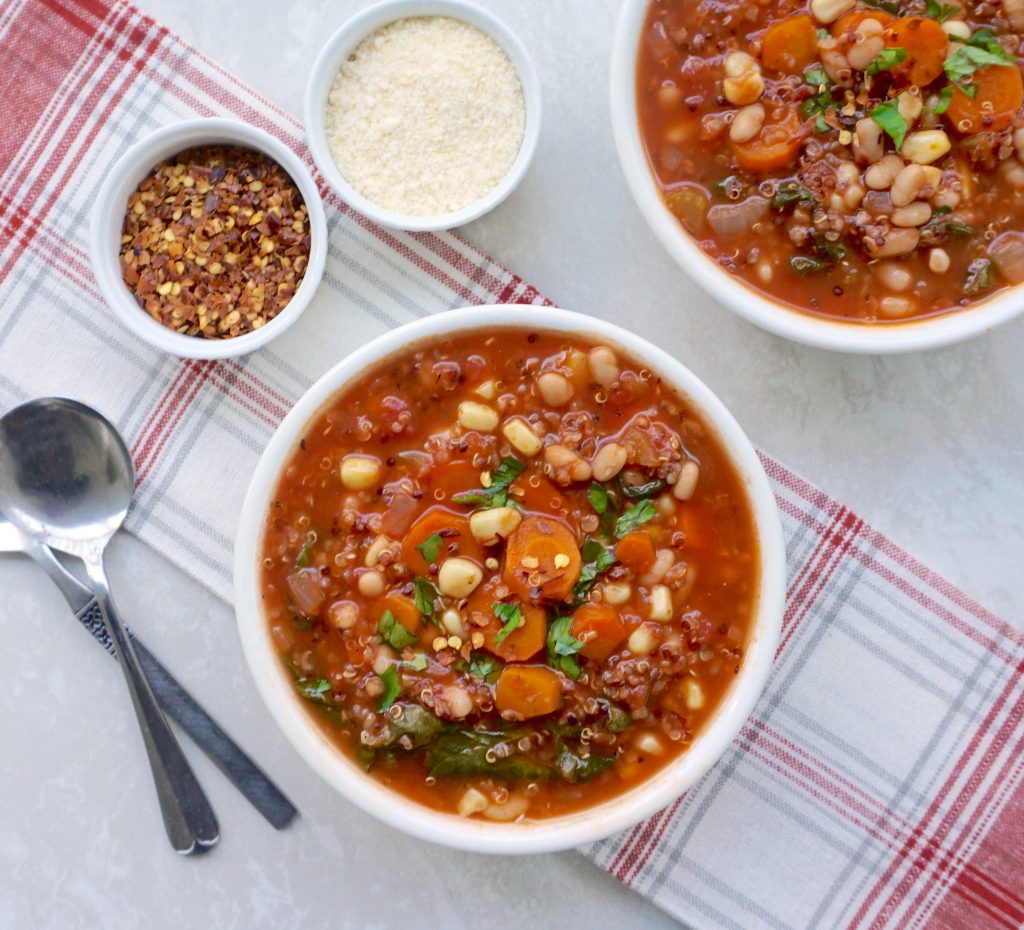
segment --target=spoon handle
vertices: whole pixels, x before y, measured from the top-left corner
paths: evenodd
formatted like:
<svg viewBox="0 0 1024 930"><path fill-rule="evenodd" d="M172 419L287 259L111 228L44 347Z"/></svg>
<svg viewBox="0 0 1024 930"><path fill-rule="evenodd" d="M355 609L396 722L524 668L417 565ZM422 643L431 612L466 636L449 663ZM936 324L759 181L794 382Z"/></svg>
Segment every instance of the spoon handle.
<svg viewBox="0 0 1024 930"><path fill-rule="evenodd" d="M215 815L178 742L161 712L132 645L116 612L102 564L102 556L84 559L90 582L109 635L115 646L145 743L167 834L175 850L184 855L199 854L213 846L219 838L219 826Z"/></svg>

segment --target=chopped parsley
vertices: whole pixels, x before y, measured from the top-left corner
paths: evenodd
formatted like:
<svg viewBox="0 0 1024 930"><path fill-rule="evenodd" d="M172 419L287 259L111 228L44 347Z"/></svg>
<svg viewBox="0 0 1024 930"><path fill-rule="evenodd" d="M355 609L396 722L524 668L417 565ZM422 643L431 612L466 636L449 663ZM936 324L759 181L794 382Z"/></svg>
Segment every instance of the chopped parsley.
<svg viewBox="0 0 1024 930"><path fill-rule="evenodd" d="M417 544L415 548L420 552L424 559L429 564L434 563L437 559L444 544L442 537L439 532L434 532L425 538L421 543Z"/></svg>
<svg viewBox="0 0 1024 930"><path fill-rule="evenodd" d="M501 663L496 658L485 653L481 653L473 652L468 667L469 674L474 677L484 679L498 671L501 667Z"/></svg>
<svg viewBox="0 0 1024 930"><path fill-rule="evenodd" d="M390 707L401 692L401 686L398 673L397 666L391 665L380 675L380 679L384 686L384 690L378 708L378 712L384 712Z"/></svg>
<svg viewBox="0 0 1024 930"><path fill-rule="evenodd" d="M871 7L882 10L889 13L893 16L897 17L901 16L901 12L899 4L890 0L864 0L865 5Z"/></svg>
<svg viewBox="0 0 1024 930"><path fill-rule="evenodd" d="M390 610L386 610L381 614L378 624L378 631L381 641L399 651L417 642L417 637L411 633L398 621Z"/></svg>
<svg viewBox="0 0 1024 930"><path fill-rule="evenodd" d="M452 497L453 502L461 504L479 504L489 508L505 506L508 504L508 489L511 484L526 468L526 464L510 456L503 459L498 468L492 473L490 487L478 490L459 493Z"/></svg>
<svg viewBox="0 0 1024 930"><path fill-rule="evenodd" d="M655 505L649 500L643 500L629 507L616 521L614 533L616 537L621 538L638 527L654 518L657 512Z"/></svg>
<svg viewBox="0 0 1024 930"><path fill-rule="evenodd" d="M969 81L978 69L992 65L1014 65L1014 57L1004 49L989 30L983 29L974 33L968 40L945 59L943 67L950 82L972 99L976 94L978 88Z"/></svg>
<svg viewBox="0 0 1024 930"><path fill-rule="evenodd" d="M826 111L834 108L834 103L832 91L832 82L824 71L820 69L812 69L804 74L804 79L807 84L816 88L817 92L803 101L802 108L805 117L816 116L815 129L818 133L826 132L830 127L825 118Z"/></svg>
<svg viewBox="0 0 1024 930"><path fill-rule="evenodd" d="M582 549L582 561L585 563L581 570L580 575L572 590L572 606L578 606L585 601L598 576L617 562L613 549L603 546L595 540L588 538Z"/></svg>
<svg viewBox="0 0 1024 930"><path fill-rule="evenodd" d="M654 495L661 492L667 486L665 481L659 477L644 481L642 474L634 470L630 469L620 472L616 479L616 485L624 496L631 500L640 500Z"/></svg>
<svg viewBox="0 0 1024 930"><path fill-rule="evenodd" d="M899 47L889 47L883 49L873 61L869 65L865 73L869 77L883 71L889 70L902 62L906 59L907 55L906 49Z"/></svg>
<svg viewBox="0 0 1024 930"><path fill-rule="evenodd" d="M563 672L572 679L576 680L581 672L574 656L583 648L583 643L576 639L571 633L572 616L557 616L552 622L549 628L547 638L548 659L551 666Z"/></svg>
<svg viewBox="0 0 1024 930"><path fill-rule="evenodd" d="M607 489L600 484L595 483L591 485L588 491L588 498L592 507L598 515L603 515L607 512L609 504L609 495Z"/></svg>
<svg viewBox="0 0 1024 930"><path fill-rule="evenodd" d="M868 115L891 137L898 151L901 147L909 127L907 122L898 110L898 100L890 99L885 101L870 111Z"/></svg>
<svg viewBox="0 0 1024 930"><path fill-rule="evenodd" d="M414 604L423 617L436 625L434 605L434 599L440 595L433 583L425 578L418 576L414 578Z"/></svg>
<svg viewBox="0 0 1024 930"><path fill-rule="evenodd" d="M973 261L969 265L963 290L965 294L974 295L996 284L994 266L991 260L986 258Z"/></svg>
<svg viewBox="0 0 1024 930"><path fill-rule="evenodd" d="M946 85L940 91L938 95L938 100L933 110L936 115L940 115L946 112L950 105L952 99L953 89L952 85Z"/></svg>
<svg viewBox="0 0 1024 930"><path fill-rule="evenodd" d="M803 255L797 255L790 258L789 262L792 270L797 276L802 277L820 272L826 269L830 264L823 260Z"/></svg>
<svg viewBox="0 0 1024 930"><path fill-rule="evenodd" d="M495 638L495 645L501 645L508 636L523 624L522 610L518 604L510 604L497 602L492 605L492 609L495 615L504 625Z"/></svg>
<svg viewBox="0 0 1024 930"><path fill-rule="evenodd" d="M954 15L961 11L958 5L941 3L936 0L926 0L926 15L935 20L941 24Z"/></svg>
<svg viewBox="0 0 1024 930"><path fill-rule="evenodd" d="M310 532L307 536L296 558L295 566L299 568L309 567L310 559L312 549L316 542L317 536L315 532Z"/></svg>
<svg viewBox="0 0 1024 930"><path fill-rule="evenodd" d="M324 704L328 704L331 687L329 682L325 677L320 677L316 679L302 678L296 680L296 687L301 694L308 699L317 703Z"/></svg>
<svg viewBox="0 0 1024 930"><path fill-rule="evenodd" d="M783 182L777 187L771 203L772 209L779 210L791 204L803 202L814 204L818 203L810 190L796 180L789 180Z"/></svg>

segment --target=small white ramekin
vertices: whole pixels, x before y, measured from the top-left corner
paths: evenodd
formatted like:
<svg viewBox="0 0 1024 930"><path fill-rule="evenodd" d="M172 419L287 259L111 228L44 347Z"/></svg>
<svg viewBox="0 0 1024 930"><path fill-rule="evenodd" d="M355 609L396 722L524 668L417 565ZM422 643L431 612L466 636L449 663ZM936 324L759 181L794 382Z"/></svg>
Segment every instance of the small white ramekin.
<svg viewBox="0 0 1024 930"><path fill-rule="evenodd" d="M770 332L801 343L837 351L880 354L909 352L942 346L974 337L1014 318L1024 311L1024 287L1013 287L975 305L938 316L903 322L860 324L811 315L782 304L753 289L722 268L688 235L665 205L649 165L640 134L636 102L636 73L638 49L651 0L622 0L614 37L610 70L610 99L612 123L619 159L629 187L643 217L668 253L695 282L734 312Z"/></svg>
<svg viewBox="0 0 1024 930"><path fill-rule="evenodd" d="M325 44L314 65L307 84L305 103L305 121L308 143L317 167L332 189L348 204L378 224L407 231L437 231L462 226L482 216L504 201L519 184L526 172L536 149L541 123L542 100L539 79L531 59L519 39L505 24L483 9L464 0L386 0L362 11L342 25ZM362 195L346 180L332 157L326 131L326 108L331 87L340 68L363 39L390 23L406 18L440 16L461 20L481 30L495 40L510 58L516 70L522 87L525 109L524 135L518 154L503 179L484 197L455 212L433 215L408 215L379 206Z"/></svg>
<svg viewBox="0 0 1024 930"><path fill-rule="evenodd" d="M567 311L516 305L465 308L432 315L388 332L347 356L313 385L282 421L259 461L244 502L235 544L234 577L236 617L244 653L261 695L284 734L307 763L344 797L399 830L451 847L486 853L527 854L570 848L593 842L629 827L666 806L694 784L721 757L740 730L765 686L779 637L784 606L786 557L777 505L762 465L740 426L709 388L672 356L630 332L599 319ZM337 748L311 717L275 649L263 607L260 582L264 528L281 473L312 419L342 390L379 361L422 340L476 332L482 334L505 327L559 332L617 347L659 374L681 393L716 434L740 475L752 508L760 552L761 572L752 634L743 663L721 705L688 750L647 781L606 802L569 815L536 822L496 823L428 809L383 786Z"/></svg>
<svg viewBox="0 0 1024 930"><path fill-rule="evenodd" d="M187 120L161 128L132 145L110 169L96 197L90 230L90 249L94 272L104 299L128 330L151 345L176 356L199 359L220 359L244 355L270 342L293 324L311 301L324 273L327 249L327 226L321 197L306 165L286 145L260 129L236 120L211 118ZM231 338L209 339L176 333L155 320L142 308L124 282L119 258L121 234L129 196L155 165L185 149L204 145L236 145L261 152L278 163L295 182L308 209L311 248L303 281L283 310L260 329Z"/></svg>

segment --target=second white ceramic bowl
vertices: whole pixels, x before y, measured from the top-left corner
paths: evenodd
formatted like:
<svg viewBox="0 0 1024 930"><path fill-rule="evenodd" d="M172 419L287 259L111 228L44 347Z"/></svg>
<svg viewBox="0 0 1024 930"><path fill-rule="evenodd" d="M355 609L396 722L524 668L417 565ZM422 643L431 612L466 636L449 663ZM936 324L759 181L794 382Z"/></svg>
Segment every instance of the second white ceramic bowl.
<svg viewBox="0 0 1024 930"><path fill-rule="evenodd" d="M508 305L461 309L429 316L391 331L350 354L312 386L281 423L261 457L247 493L236 538L234 576L237 623L245 655L258 688L271 713L296 750L338 792L374 816L417 837L458 848L486 853L523 854L570 848L602 839L655 813L688 789L722 756L743 725L765 685L779 637L785 595L785 552L776 501L757 455L734 418L712 392L676 359L630 332L596 318L561 310ZM488 331L505 327L561 332L617 347L662 376L686 398L702 420L714 430L742 478L753 511L761 557L761 573L753 631L741 669L722 704L688 750L648 780L614 799L571 815L525 823L497 823L430 810L383 786L333 745L307 711L274 647L262 605L260 560L265 523L282 472L311 420L341 391L379 361L418 342L459 334Z"/></svg>
<svg viewBox="0 0 1024 930"><path fill-rule="evenodd" d="M268 343L289 328L309 305L324 273L327 249L327 226L321 198L307 166L282 142L260 129L237 120L212 118L187 120L161 128L132 145L109 170L96 198L90 230L90 249L94 271L102 295L120 321L139 338L172 355L198 359L221 359L246 354ZM296 183L308 210L311 250L302 282L284 309L260 329L228 339L208 339L180 334L157 322L139 304L124 282L119 259L121 233L129 196L159 162L191 147L208 145L236 145L263 153L278 163Z"/></svg>
<svg viewBox="0 0 1024 930"><path fill-rule="evenodd" d="M612 123L619 159L629 187L642 215L668 253L703 289L744 318L769 331L798 342L832 350L865 353L896 353L932 348L960 341L984 332L1019 315L1024 309L1024 287L1011 288L969 308L915 321L871 324L855 324L813 316L777 302L748 286L719 266L681 226L665 205L648 162L640 134L636 104L636 74L638 50L650 0L623 0L614 35L610 72L610 99Z"/></svg>
<svg viewBox="0 0 1024 930"><path fill-rule="evenodd" d="M305 120L308 143L318 169L333 189L345 202L380 225L408 231L438 231L462 226L487 213L507 198L522 180L534 155L540 131L542 103L540 83L533 63L519 39L505 24L481 8L463 0L386 0L364 10L346 22L326 43L315 63L307 84L305 104ZM526 113L523 139L517 156L503 179L483 198L457 211L445 214L422 216L407 215L382 207L363 196L344 178L332 156L326 130L326 108L331 87L340 68L364 38L393 22L407 17L448 17L461 20L481 30L495 40L510 58L518 74L522 89Z"/></svg>

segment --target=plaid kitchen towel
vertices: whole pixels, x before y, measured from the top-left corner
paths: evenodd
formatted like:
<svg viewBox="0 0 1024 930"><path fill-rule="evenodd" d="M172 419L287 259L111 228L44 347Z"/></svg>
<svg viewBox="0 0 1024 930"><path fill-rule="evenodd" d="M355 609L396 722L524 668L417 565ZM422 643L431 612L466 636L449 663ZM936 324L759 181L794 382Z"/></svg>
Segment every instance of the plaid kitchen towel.
<svg viewBox="0 0 1024 930"><path fill-rule="evenodd" d="M766 456L764 460L783 512L790 568L789 597L777 663L767 691L729 753L685 797L638 827L583 851L602 867L693 927L1021 927L1024 923L1024 638L867 526L858 517ZM545 302L537 291L454 235L402 235L375 226L325 191L331 239L325 285L299 324L257 355L222 363L170 359L129 336L103 306L90 270L86 239L90 207L107 168L131 142L162 125L194 115L234 115L274 133L309 161L300 125L130 6L106 0L8 0L0 3L0 355L0 411L42 393L76 396L108 413L129 440L138 472L138 497L128 528L223 597L229 598L231 549L240 505L254 463L277 423L307 386L346 352L384 330L421 315L470 302Z"/></svg>

